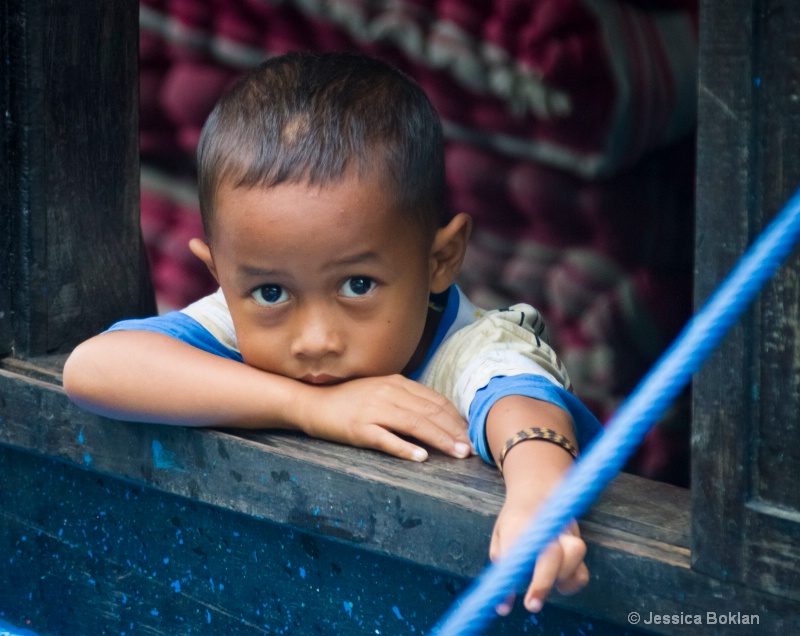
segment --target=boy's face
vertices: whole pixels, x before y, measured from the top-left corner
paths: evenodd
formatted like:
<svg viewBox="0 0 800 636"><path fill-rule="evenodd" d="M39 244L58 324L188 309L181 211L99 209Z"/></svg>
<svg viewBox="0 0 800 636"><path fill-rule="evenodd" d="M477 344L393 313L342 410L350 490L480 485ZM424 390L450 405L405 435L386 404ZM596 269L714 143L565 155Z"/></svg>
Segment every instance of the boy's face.
<svg viewBox="0 0 800 636"><path fill-rule="evenodd" d="M436 252L443 243L441 229L433 241L395 208L379 180L360 180L351 176L340 183L319 187L302 184L283 184L270 188L232 188L223 184L217 194L214 231L210 252L204 244L193 243L193 251L205 261L220 284L229 306L244 362L260 369L315 384L329 384L359 377L387 375L404 371L420 343L427 318L429 293L444 291L457 273L443 266ZM458 237L466 240L470 221L461 219Z"/></svg>

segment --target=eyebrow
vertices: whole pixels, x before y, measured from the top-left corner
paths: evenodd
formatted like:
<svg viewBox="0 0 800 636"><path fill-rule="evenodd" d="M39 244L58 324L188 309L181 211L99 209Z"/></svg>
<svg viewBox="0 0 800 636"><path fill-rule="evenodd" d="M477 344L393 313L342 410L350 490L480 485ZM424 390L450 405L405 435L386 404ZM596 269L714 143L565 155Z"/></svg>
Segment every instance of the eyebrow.
<svg viewBox="0 0 800 636"><path fill-rule="evenodd" d="M379 260L379 254L372 250L367 250L365 251L346 256L328 263L327 266L336 266L360 264L371 261Z"/></svg>
<svg viewBox="0 0 800 636"><path fill-rule="evenodd" d="M379 260L380 256L375 250L366 250L331 261L326 263L326 267L331 267L352 265L356 265ZM249 277L265 277L265 278L287 274L286 270L261 268L256 266L245 265L241 265L237 268L237 272L240 276Z"/></svg>
<svg viewBox="0 0 800 636"><path fill-rule="evenodd" d="M275 269L266 269L253 266L241 265L237 269L237 274L246 277L268 277L286 273L281 270Z"/></svg>

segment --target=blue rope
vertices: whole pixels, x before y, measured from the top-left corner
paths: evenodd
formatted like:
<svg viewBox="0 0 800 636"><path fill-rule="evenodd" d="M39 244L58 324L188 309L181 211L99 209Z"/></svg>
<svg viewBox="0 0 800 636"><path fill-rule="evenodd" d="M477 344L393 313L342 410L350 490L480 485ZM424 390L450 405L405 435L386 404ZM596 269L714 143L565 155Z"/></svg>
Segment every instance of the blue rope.
<svg viewBox="0 0 800 636"><path fill-rule="evenodd" d="M662 417L668 407L779 266L789 255L800 238L800 191L799 189L743 257L705 305L691 320L661 359L609 421L604 432L577 461L504 557L487 568L432 631L438 636L467 636L481 633L495 616L495 608L515 589L529 580L538 554L559 535L572 519L580 517L621 469L656 421Z"/></svg>

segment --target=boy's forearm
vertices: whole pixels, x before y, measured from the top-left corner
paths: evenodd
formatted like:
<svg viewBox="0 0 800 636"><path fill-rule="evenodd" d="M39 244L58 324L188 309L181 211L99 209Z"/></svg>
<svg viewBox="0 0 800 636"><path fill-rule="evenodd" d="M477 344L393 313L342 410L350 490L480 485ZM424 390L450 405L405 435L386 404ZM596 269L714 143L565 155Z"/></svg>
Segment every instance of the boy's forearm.
<svg viewBox="0 0 800 636"><path fill-rule="evenodd" d="M453 405L438 393L399 375L357 379L330 387L312 386L203 351L165 335L143 331L120 331L102 334L77 347L66 363L64 371L64 387L70 398L81 407L98 414L123 420L190 426L297 429L318 438L380 450L401 458L422 461L427 458L427 451L405 438L411 437L458 458L470 454L466 425Z"/></svg>
<svg viewBox="0 0 800 636"><path fill-rule="evenodd" d="M193 426L215 426L299 428L295 416L300 384L289 379L260 371L249 366L202 351L165 335L148 332L121 331L102 334L78 346L67 361L64 370L64 387L70 398L83 408L102 415L118 419Z"/></svg>
<svg viewBox="0 0 800 636"><path fill-rule="evenodd" d="M531 439L517 443L507 452L503 466L503 475L506 485L506 500L495 525L489 555L495 559L503 556L513 545L573 461L571 453L556 444L540 439ZM590 578L584 561L586 546L575 523L562 531L556 539L538 554L535 568L524 598L525 608L532 612L540 610L553 587L564 593L574 593L584 587ZM486 424L486 433L492 454L497 460L507 441L520 431L529 428L548 428L565 437L575 446L571 415L559 407L546 402L520 396L509 396L500 400L490 409ZM498 613L505 615L511 611L512 601L507 599L497 607Z"/></svg>
<svg viewBox="0 0 800 636"><path fill-rule="evenodd" d="M573 461L569 453L557 445L541 440L531 440L518 443L507 453L503 466L503 476L506 484L507 500L526 501L530 505L543 501ZM506 441L522 430L535 427L551 429L564 436L577 447L575 436L570 415L561 408L549 403L522 396L509 396L498 401L491 409L487 418L486 429L487 441L496 462Z"/></svg>

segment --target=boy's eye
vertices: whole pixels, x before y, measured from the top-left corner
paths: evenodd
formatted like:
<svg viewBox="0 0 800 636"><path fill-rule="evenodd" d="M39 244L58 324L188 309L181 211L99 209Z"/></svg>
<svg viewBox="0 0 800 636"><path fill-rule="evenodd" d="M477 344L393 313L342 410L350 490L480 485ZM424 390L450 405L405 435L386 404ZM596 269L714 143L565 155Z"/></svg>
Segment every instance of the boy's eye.
<svg viewBox="0 0 800 636"><path fill-rule="evenodd" d="M360 277L351 277L341 286L341 293L347 297L354 297L366 294L373 290L375 286L374 280L368 277Z"/></svg>
<svg viewBox="0 0 800 636"><path fill-rule="evenodd" d="M285 302L288 298L288 294L280 285L269 284L256 288L251 294L251 296L258 304L267 306Z"/></svg>

